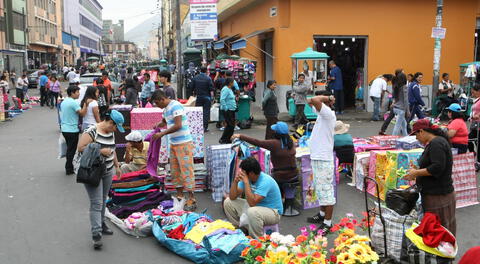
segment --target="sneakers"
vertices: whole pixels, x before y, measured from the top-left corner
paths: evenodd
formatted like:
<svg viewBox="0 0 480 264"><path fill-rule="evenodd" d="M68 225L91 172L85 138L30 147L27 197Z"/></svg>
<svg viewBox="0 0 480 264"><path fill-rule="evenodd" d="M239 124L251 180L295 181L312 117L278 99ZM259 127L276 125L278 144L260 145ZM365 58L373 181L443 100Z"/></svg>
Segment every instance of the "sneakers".
<svg viewBox="0 0 480 264"><path fill-rule="evenodd" d="M93 248L96 250L100 250L103 245L102 240L101 242L102 237L101 234L97 233L92 236L93 242Z"/></svg>
<svg viewBox="0 0 480 264"><path fill-rule="evenodd" d="M324 216L321 216L320 213L317 213L317 214L311 217L308 217L307 220L308 223L319 224L323 224L324 218Z"/></svg>
<svg viewBox="0 0 480 264"><path fill-rule="evenodd" d="M234 130L240 130L241 128L239 126L235 126Z"/></svg>
<svg viewBox="0 0 480 264"><path fill-rule="evenodd" d="M188 211L192 212L196 210L197 209L196 200L194 199L191 199L187 200L184 206L184 211Z"/></svg>
<svg viewBox="0 0 480 264"><path fill-rule="evenodd" d="M323 223L318 227L317 232L321 231L322 232L322 236L325 236L329 234L332 227L331 225L328 225L324 223Z"/></svg>
<svg viewBox="0 0 480 264"><path fill-rule="evenodd" d="M102 234L107 235L113 235L113 230L112 230L107 226L105 222L103 222L102 225Z"/></svg>
<svg viewBox="0 0 480 264"><path fill-rule="evenodd" d="M380 130L379 135L386 135L385 132L381 131Z"/></svg>

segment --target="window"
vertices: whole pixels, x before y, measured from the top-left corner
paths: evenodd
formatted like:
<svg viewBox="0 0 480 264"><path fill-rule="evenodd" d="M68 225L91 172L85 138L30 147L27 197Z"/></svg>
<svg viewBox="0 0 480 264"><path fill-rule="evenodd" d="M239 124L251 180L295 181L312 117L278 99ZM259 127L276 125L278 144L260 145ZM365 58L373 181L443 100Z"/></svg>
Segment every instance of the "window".
<svg viewBox="0 0 480 264"><path fill-rule="evenodd" d="M14 29L23 31L25 30L24 17L23 15L15 12L12 12L13 27Z"/></svg>
<svg viewBox="0 0 480 264"><path fill-rule="evenodd" d="M80 17L80 24L91 31L99 35L102 35L102 28L101 28L95 24L87 18L80 14L79 19Z"/></svg>
<svg viewBox="0 0 480 264"><path fill-rule="evenodd" d="M98 49L98 46L97 41L91 39L83 35L80 35L80 45L86 47L93 49Z"/></svg>
<svg viewBox="0 0 480 264"><path fill-rule="evenodd" d="M79 4L82 6L93 15L100 20L102 20L101 12L98 7L97 7L89 0L79 0Z"/></svg>
<svg viewBox="0 0 480 264"><path fill-rule="evenodd" d="M129 51L129 49L128 44L125 44L124 46L124 50L127 54Z"/></svg>

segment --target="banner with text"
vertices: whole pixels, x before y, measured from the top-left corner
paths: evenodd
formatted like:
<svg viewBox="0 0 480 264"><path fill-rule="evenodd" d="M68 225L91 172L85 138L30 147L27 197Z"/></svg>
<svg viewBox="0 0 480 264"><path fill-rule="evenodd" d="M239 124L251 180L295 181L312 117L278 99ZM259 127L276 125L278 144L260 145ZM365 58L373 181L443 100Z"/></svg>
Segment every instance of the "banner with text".
<svg viewBox="0 0 480 264"><path fill-rule="evenodd" d="M208 3L206 4L190 4L190 13L191 35L191 40L196 41L205 41L214 40L218 38L217 24L217 3ZM192 0L189 2L208 2L210 1L200 0L196 1Z"/></svg>

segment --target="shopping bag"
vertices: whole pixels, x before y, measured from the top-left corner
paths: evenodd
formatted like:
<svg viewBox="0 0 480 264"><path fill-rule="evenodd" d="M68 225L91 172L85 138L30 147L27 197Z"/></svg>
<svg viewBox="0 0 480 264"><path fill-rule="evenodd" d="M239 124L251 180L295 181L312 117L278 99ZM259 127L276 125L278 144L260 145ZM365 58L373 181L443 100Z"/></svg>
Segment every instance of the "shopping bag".
<svg viewBox="0 0 480 264"><path fill-rule="evenodd" d="M452 263L452 259L448 258L444 258L427 252L420 249L405 235L404 235L402 243L401 256L400 263L411 264L448 264Z"/></svg>
<svg viewBox="0 0 480 264"><path fill-rule="evenodd" d="M219 108L218 104L215 104L211 107L210 112L210 121L213 122L218 122L219 120Z"/></svg>
<svg viewBox="0 0 480 264"><path fill-rule="evenodd" d="M59 147L58 151L58 155L57 159L60 159L66 157L67 147L67 145L65 139L61 133L58 140L58 147Z"/></svg>
<svg viewBox="0 0 480 264"><path fill-rule="evenodd" d="M188 100L185 104L185 106L195 106L196 101L196 97L194 96L190 96Z"/></svg>
<svg viewBox="0 0 480 264"><path fill-rule="evenodd" d="M386 196L386 203L387 207L395 211L400 215L404 215L408 214L412 211L416 204L419 197L419 192L415 186L407 189L392 189L387 191Z"/></svg>

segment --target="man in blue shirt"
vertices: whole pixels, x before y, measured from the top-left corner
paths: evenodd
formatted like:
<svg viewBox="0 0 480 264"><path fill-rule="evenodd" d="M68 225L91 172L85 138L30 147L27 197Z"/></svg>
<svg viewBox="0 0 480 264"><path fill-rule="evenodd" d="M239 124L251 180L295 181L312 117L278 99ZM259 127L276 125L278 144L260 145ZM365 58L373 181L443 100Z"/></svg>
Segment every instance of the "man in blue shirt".
<svg viewBox="0 0 480 264"><path fill-rule="evenodd" d="M142 107L146 107L145 106L150 99L150 98L155 90L156 89L155 84L150 78L150 74L149 73L145 73L144 76L144 82L142 88L141 95Z"/></svg>
<svg viewBox="0 0 480 264"><path fill-rule="evenodd" d="M234 226L239 227L240 223L240 217L244 212L248 218L248 227L249 235L255 238L263 237L263 230L264 226L274 225L280 223L280 217L283 213L283 206L279 186L271 176L262 172L258 161L253 157L249 157L240 163L240 169L233 181L230 190L229 197L225 200L223 205L227 218ZM239 197L245 193L245 199Z"/></svg>
<svg viewBox="0 0 480 264"><path fill-rule="evenodd" d="M204 132L208 132L208 123L210 119L210 110L212 102L212 98L214 97L214 90L213 83L211 79L207 74L207 68L203 65L200 70L201 73L195 76L190 84L190 89L196 97L196 102L195 106L199 106L203 107L203 118Z"/></svg>
<svg viewBox="0 0 480 264"><path fill-rule="evenodd" d="M92 99L87 100L82 109L77 100L80 95L79 87L71 85L67 89L67 93L68 97L62 102L60 106L61 116L61 130L64 137L67 145L66 162L65 167L66 171L66 175L74 174L74 170L72 162L76 151L79 137L79 116L85 116L87 112L88 106Z"/></svg>
<svg viewBox="0 0 480 264"><path fill-rule="evenodd" d="M331 60L329 64L331 70L330 72L330 76L328 77L329 83L328 87L334 94L335 100L335 106L336 114L343 114L344 104L344 98L343 83L342 72L340 68L336 65L335 61Z"/></svg>
<svg viewBox="0 0 480 264"><path fill-rule="evenodd" d="M46 72L44 70L41 74L41 76L39 79L39 86L41 98L40 99L40 105L43 107L46 103L47 107L49 104L48 99L48 95L46 86L48 82L49 79Z"/></svg>

